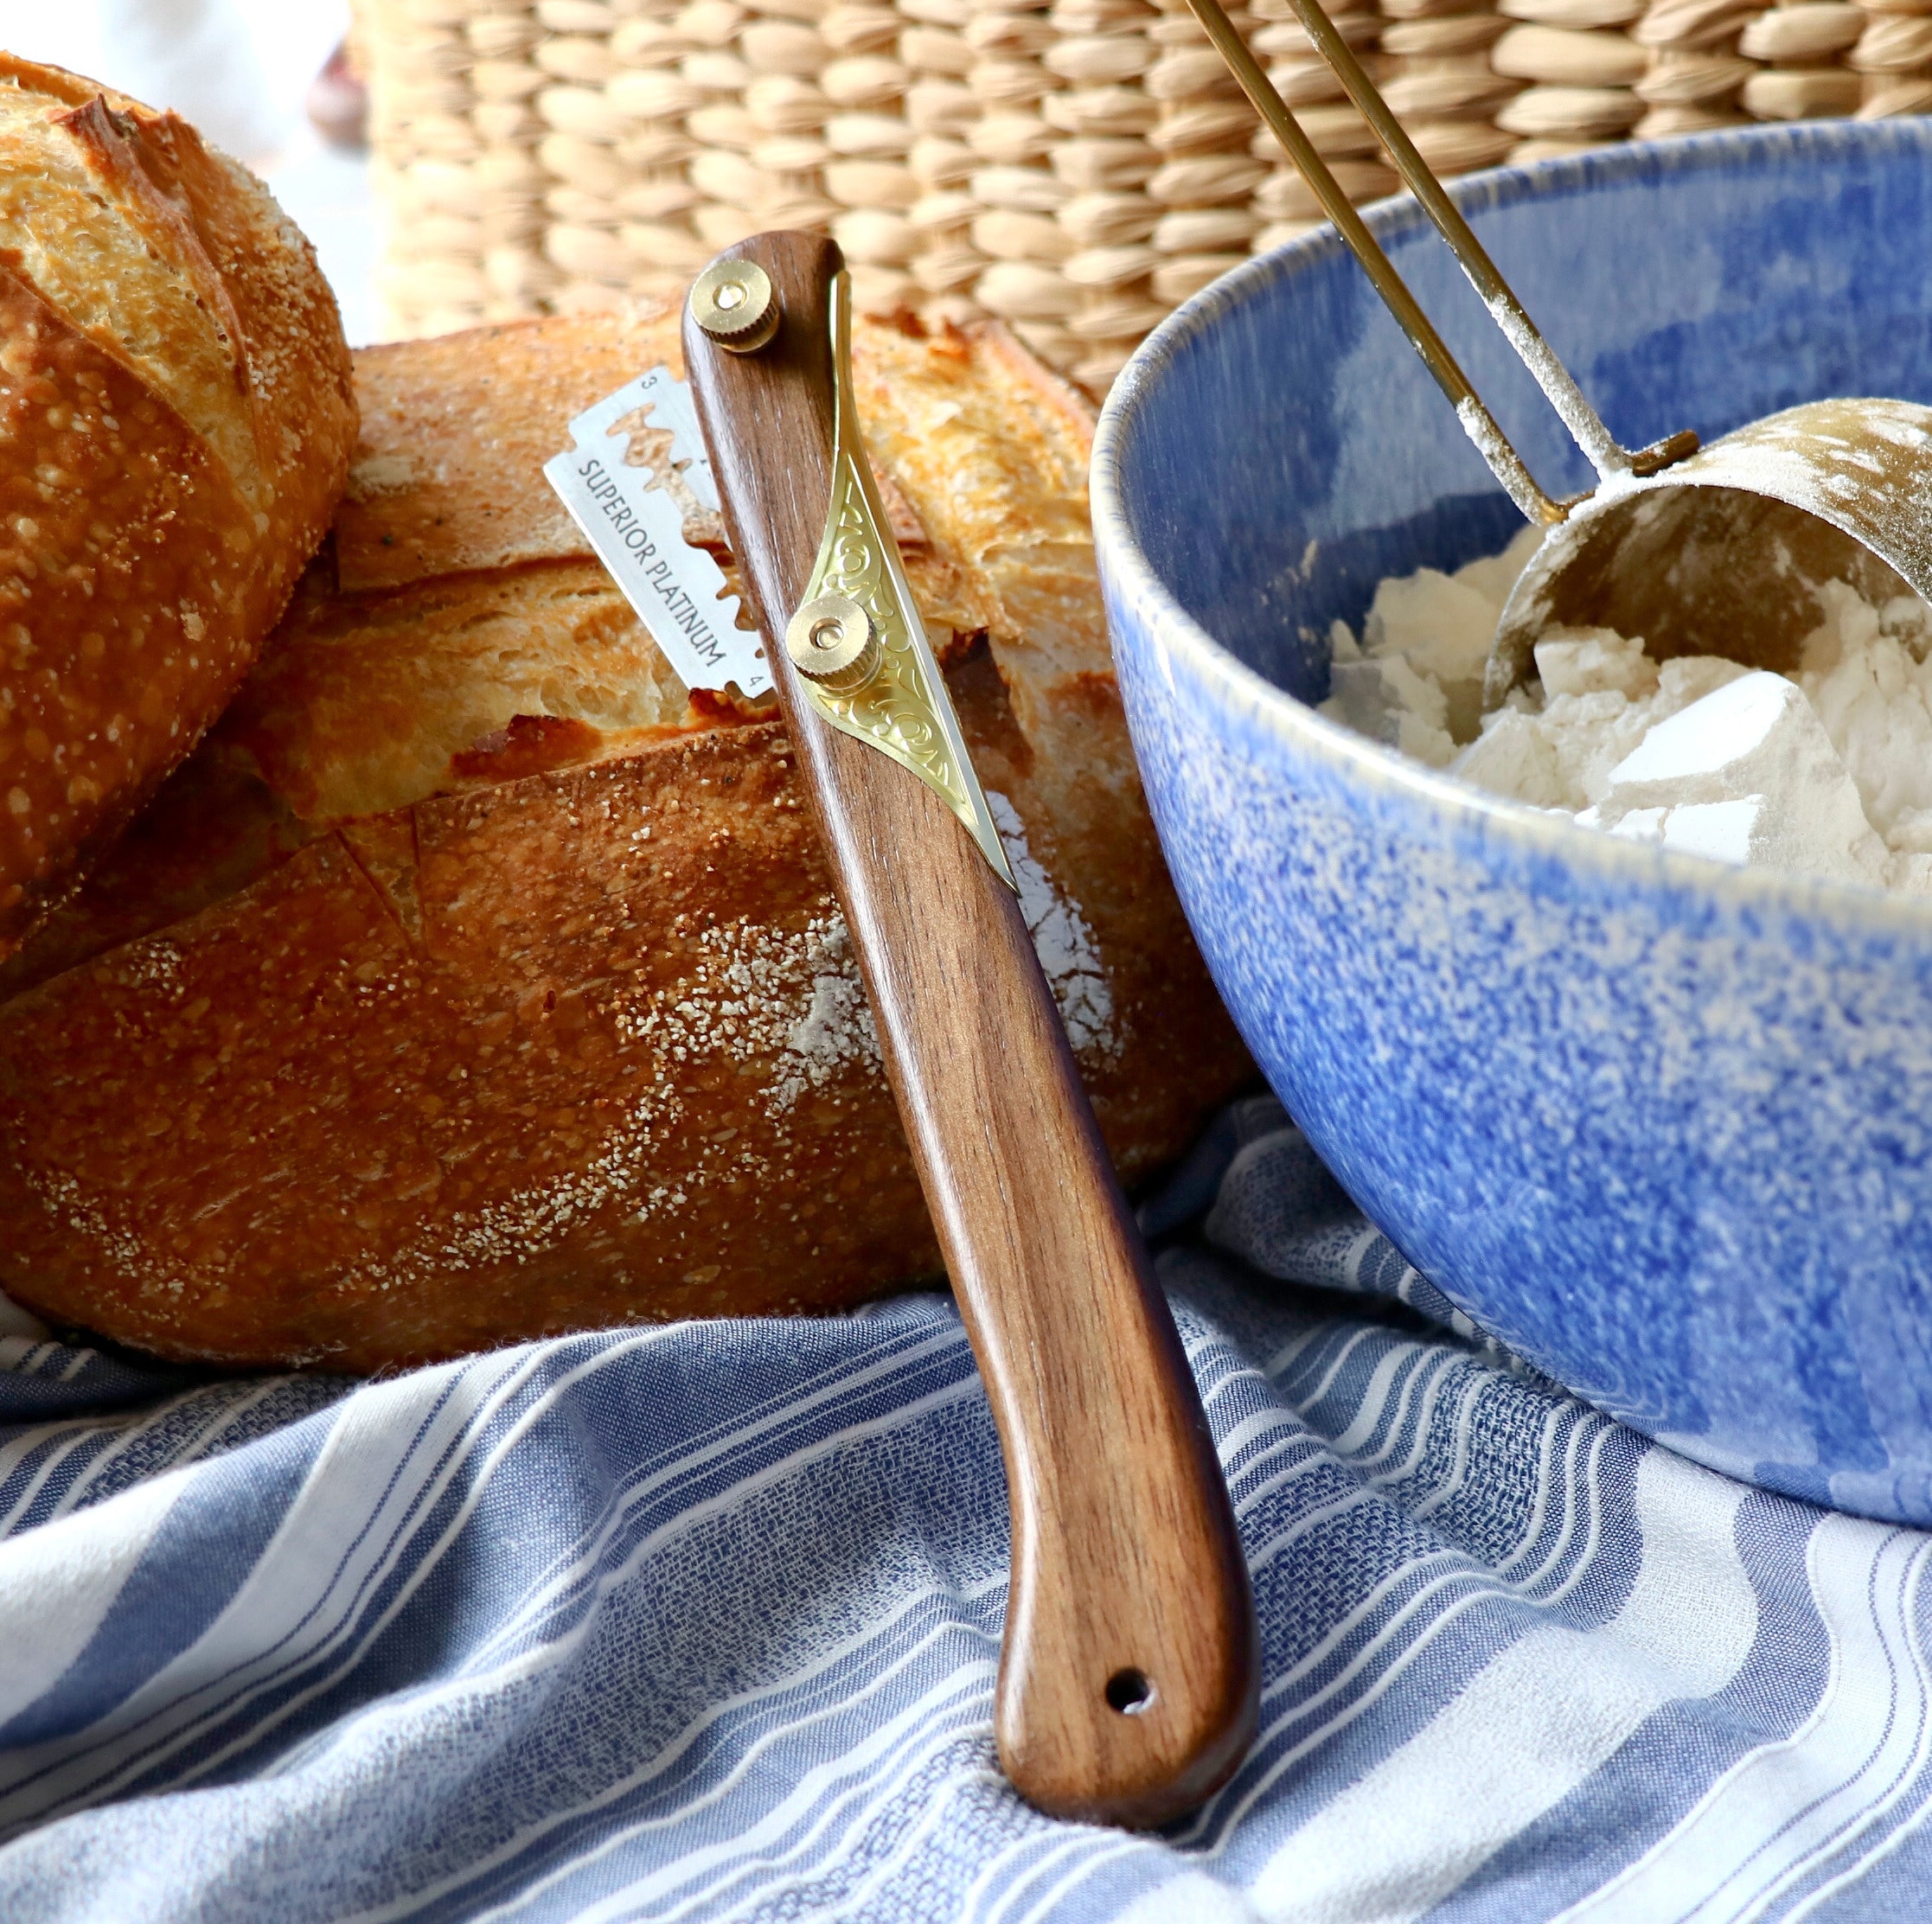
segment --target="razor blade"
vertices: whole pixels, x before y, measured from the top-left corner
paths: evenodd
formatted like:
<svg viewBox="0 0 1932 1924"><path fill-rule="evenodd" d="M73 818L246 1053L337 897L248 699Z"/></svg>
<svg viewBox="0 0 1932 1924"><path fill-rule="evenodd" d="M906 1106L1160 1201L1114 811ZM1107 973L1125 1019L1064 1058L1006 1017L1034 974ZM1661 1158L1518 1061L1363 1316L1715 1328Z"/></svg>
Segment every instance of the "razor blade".
<svg viewBox="0 0 1932 1924"><path fill-rule="evenodd" d="M720 541L720 498L688 387L661 365L607 396L570 422L573 447L546 463L543 473L667 660L688 688L720 691L732 686L747 699L764 695L774 686L771 669L758 632L741 624L742 604L704 540Z"/></svg>

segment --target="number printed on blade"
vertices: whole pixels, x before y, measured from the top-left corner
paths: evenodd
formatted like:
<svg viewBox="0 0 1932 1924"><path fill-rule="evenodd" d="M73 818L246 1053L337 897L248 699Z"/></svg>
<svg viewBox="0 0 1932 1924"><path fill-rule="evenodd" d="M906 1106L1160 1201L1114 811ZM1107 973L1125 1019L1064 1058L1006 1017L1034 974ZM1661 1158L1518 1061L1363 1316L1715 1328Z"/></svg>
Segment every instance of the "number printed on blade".
<svg viewBox="0 0 1932 1924"><path fill-rule="evenodd" d="M669 662L688 687L716 691L732 683L746 697L762 695L773 683L758 634L737 627L740 606L718 564L698 541L722 542L719 499L688 387L660 365L603 400L570 423L573 448L545 463L545 475Z"/></svg>

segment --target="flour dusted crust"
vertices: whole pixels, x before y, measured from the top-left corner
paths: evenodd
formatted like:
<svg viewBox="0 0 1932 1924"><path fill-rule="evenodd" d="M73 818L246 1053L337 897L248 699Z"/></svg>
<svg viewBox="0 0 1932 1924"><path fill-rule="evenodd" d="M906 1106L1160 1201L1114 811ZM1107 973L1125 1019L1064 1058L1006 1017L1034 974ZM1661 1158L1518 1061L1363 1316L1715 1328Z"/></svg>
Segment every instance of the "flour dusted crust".
<svg viewBox="0 0 1932 1924"><path fill-rule="evenodd" d="M204 146L190 126L66 73L0 54L0 957L10 954L200 736L240 681L328 524L355 430L349 365L335 306L307 245L250 174Z"/></svg>
<svg viewBox="0 0 1932 1924"><path fill-rule="evenodd" d="M936 1271L938 1257L784 732L770 713L684 691L550 502L501 473L507 447L534 463L564 442L568 418L647 365L677 357L671 316L534 323L361 355L363 489L336 521L336 579L319 563L234 706L85 889L0 979L0 1285L43 1314L169 1356L367 1370L573 1327L675 1316L838 1307ZM1109 1142L1129 1179L1170 1158L1249 1070L1166 884L1114 692L1084 519L1087 411L998 332L924 339L862 323L855 343L861 414L976 764L1008 840L1027 911ZM494 409L487 432L447 399L458 382Z"/></svg>

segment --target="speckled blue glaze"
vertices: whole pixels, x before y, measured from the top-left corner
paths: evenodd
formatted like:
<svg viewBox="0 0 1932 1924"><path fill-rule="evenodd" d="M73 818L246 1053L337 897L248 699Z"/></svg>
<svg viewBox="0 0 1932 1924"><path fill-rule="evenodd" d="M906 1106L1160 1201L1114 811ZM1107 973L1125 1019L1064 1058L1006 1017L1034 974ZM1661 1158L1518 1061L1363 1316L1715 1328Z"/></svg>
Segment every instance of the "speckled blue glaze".
<svg viewBox="0 0 1932 1924"><path fill-rule="evenodd" d="M1366 1213L1470 1316L1598 1405L1714 1467L1875 1517L1932 1524L1932 904L1668 856L1494 800L1347 732L1305 706L1326 694L1327 623L1361 620L1379 576L1494 553L1520 524L1351 259L1324 233L1241 269L1193 300L1150 339L1115 387L1093 464L1096 533L1128 714L1174 877L1222 992L1275 1088ZM1743 130L1481 176L1458 194L1477 231L1622 439L1635 445L1689 425L1707 437L1778 407L1836 393L1932 400L1932 122ZM1402 201L1371 221L1545 485L1577 489L1590 478L1413 205Z"/></svg>

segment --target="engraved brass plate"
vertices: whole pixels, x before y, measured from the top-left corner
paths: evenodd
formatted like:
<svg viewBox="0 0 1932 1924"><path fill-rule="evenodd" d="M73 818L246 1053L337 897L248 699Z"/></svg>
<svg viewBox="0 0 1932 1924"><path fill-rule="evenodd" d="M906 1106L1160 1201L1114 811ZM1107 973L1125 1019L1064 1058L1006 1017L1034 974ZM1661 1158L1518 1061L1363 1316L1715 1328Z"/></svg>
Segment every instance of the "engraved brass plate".
<svg viewBox="0 0 1932 1924"><path fill-rule="evenodd" d="M832 491L826 529L803 599L808 603L827 594L842 597L866 610L881 646L878 671L861 687L844 694L800 676L799 693L832 726L871 745L912 771L941 796L972 835L995 872L1018 892L1000 838L969 759L951 702L918 616L860 438L850 377L850 295L848 277L841 272L833 284L830 304L835 375L835 435Z"/></svg>

